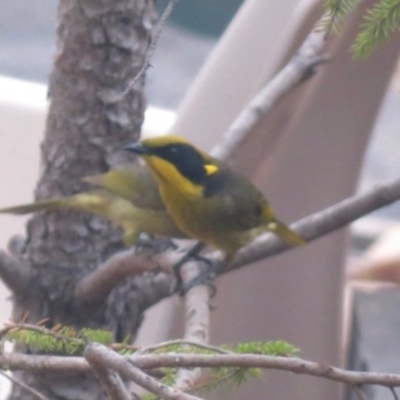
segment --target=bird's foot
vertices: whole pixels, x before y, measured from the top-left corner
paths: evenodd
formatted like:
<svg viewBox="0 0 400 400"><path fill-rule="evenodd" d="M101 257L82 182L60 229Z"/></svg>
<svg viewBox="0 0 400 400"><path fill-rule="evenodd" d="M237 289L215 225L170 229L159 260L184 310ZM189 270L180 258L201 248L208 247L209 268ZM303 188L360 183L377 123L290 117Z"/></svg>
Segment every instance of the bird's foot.
<svg viewBox="0 0 400 400"><path fill-rule="evenodd" d="M191 249L187 251L184 255L177 263L173 265L173 268L174 274L176 278L176 284L174 289L174 293L176 291L180 292L181 289L183 284L182 278L180 273L183 266L185 264L190 260L195 258L199 256L198 253L206 246L202 243L198 241Z"/></svg>
<svg viewBox="0 0 400 400"><path fill-rule="evenodd" d="M175 264L173 268L176 279L176 284L174 290L175 291L179 292L180 296L184 295L193 287L200 284L204 284L210 287L212 291L212 296L214 296L216 292L216 289L214 281L215 275L212 271L213 271L213 265L210 260L206 258L199 255L199 252L205 247L204 243L199 242L194 246ZM205 270L202 272L195 278L188 282L184 284L182 280L181 274L181 270L184 264L191 260L199 261L205 264L206 266Z"/></svg>
<svg viewBox="0 0 400 400"><path fill-rule="evenodd" d="M215 282L215 278L216 276L213 264L208 258L197 256L193 258L206 264L206 268L201 272L194 278L187 282L182 284L179 290L180 297L181 296L185 295L189 290L198 285L204 285L208 286L211 292L210 296L213 297L217 294L217 288Z"/></svg>

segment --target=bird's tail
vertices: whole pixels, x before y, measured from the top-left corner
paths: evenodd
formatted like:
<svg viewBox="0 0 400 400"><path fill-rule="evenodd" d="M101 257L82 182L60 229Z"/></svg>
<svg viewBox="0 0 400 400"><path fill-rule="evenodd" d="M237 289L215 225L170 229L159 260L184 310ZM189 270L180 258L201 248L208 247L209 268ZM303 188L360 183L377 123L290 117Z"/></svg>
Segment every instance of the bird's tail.
<svg viewBox="0 0 400 400"><path fill-rule="evenodd" d="M60 199L52 199L28 204L0 209L0 213L5 214L9 214L22 215L31 213L44 210L53 210L62 207L60 203Z"/></svg>
<svg viewBox="0 0 400 400"><path fill-rule="evenodd" d="M276 219L268 223L267 228L280 238L285 241L292 246L297 246L306 244L305 240L298 234L292 230L283 223Z"/></svg>

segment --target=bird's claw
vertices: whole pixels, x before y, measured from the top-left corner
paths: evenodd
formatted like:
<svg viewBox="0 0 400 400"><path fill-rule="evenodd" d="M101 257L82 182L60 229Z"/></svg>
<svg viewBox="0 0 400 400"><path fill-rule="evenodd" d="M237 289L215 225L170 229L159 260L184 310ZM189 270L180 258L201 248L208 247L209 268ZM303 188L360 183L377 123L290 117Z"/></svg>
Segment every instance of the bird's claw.
<svg viewBox="0 0 400 400"><path fill-rule="evenodd" d="M189 290L196 286L201 284L206 285L211 289L211 297L215 296L217 291L215 283L215 274L213 270L213 266L212 262L208 259L197 254L190 250L179 262L174 265L174 271L176 279L176 284L175 289L179 294L180 296L184 296ZM192 259L198 261L203 262L206 266L205 270L201 272L194 278L187 283L183 283L182 278L180 273L181 269L186 262ZM187 255L191 252L190 256Z"/></svg>
<svg viewBox="0 0 400 400"><path fill-rule="evenodd" d="M208 268L200 273L194 278L188 282L183 284L182 285L179 291L180 296L184 296L189 290L198 285L204 285L208 286L211 292L210 296L213 297L217 294L217 288L215 282L215 274L212 268Z"/></svg>
<svg viewBox="0 0 400 400"><path fill-rule="evenodd" d="M175 291L180 291L182 287L183 283L182 278L180 272L183 265L191 259L198 259L198 257L200 257L198 253L206 246L202 242L198 242L175 264L174 263L173 268L174 274L176 278L176 284L174 292Z"/></svg>

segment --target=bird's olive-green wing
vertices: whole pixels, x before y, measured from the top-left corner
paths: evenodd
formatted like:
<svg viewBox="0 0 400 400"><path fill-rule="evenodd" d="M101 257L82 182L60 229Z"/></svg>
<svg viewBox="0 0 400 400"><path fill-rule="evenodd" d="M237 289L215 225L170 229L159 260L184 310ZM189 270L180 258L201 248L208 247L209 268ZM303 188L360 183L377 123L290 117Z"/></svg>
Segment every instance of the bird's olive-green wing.
<svg viewBox="0 0 400 400"><path fill-rule="evenodd" d="M245 231L260 226L263 211L267 204L263 196L252 183L248 179L230 171L228 171L220 181L213 194L209 196L207 200L214 209L215 217L219 223L228 229L239 231Z"/></svg>
<svg viewBox="0 0 400 400"><path fill-rule="evenodd" d="M158 185L148 168L143 167L139 165L122 167L109 170L107 173L86 177L83 180L91 184L102 187L119 196L131 201L136 207L154 210L165 210L165 206L159 193Z"/></svg>

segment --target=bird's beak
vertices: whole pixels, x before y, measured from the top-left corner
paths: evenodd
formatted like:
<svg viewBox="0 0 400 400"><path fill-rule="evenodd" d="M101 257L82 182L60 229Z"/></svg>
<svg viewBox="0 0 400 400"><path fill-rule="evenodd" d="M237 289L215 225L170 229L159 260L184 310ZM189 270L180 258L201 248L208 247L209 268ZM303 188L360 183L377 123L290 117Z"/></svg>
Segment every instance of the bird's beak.
<svg viewBox="0 0 400 400"><path fill-rule="evenodd" d="M135 142L124 147L123 150L135 153L139 155L147 155L151 154L151 153L150 149L144 146L140 143Z"/></svg>

